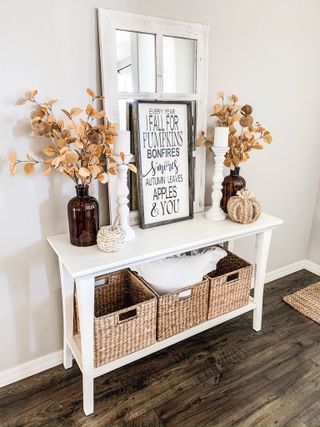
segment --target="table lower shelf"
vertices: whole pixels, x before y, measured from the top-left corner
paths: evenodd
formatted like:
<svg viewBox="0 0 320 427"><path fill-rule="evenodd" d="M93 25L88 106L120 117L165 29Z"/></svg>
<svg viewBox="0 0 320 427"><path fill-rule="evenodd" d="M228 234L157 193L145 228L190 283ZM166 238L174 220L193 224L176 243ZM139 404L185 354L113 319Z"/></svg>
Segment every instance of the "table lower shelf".
<svg viewBox="0 0 320 427"><path fill-rule="evenodd" d="M95 378L119 368L149 355L202 332L227 321L255 309L256 308L256 304L250 296L250 300L248 304L240 308L213 319L207 321L164 340L158 341L150 346L147 347L104 365L94 369L93 377ZM82 370L81 344L79 335L76 335L66 341L79 367Z"/></svg>

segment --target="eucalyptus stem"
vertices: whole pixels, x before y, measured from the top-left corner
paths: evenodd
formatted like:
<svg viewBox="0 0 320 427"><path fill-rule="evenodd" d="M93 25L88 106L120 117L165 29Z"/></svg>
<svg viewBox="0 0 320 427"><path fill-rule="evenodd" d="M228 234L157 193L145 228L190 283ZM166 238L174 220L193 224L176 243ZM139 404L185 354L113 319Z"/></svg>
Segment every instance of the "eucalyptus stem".
<svg viewBox="0 0 320 427"><path fill-rule="evenodd" d="M88 185L96 178L102 183L107 183L106 159L112 157L112 150L110 146L113 142L115 137L114 127L105 116L105 122L100 124L99 119L103 110L98 113L93 103L102 98L96 96L93 90L88 88L86 92L90 96L89 103L83 116L87 119L74 120L79 115L85 110L74 106L70 111L62 109L67 118L62 121L55 117L53 105L57 100L40 103L36 98L39 92L35 89L28 92L19 101L20 106L28 102L36 106L32 114L32 129L35 135L46 138L48 142L44 150L45 160L34 159L29 153L26 160L18 160L13 152L9 158L9 167L11 174L15 173L14 166L23 163L26 174L30 175L35 169L34 165L41 164L46 165L44 172L57 171L72 179L76 185Z"/></svg>

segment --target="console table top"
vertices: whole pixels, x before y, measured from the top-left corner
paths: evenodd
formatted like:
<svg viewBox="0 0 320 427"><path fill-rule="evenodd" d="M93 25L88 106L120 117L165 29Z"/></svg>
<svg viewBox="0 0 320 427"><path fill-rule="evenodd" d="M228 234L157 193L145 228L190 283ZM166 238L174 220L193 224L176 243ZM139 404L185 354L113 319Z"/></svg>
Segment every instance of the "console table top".
<svg viewBox="0 0 320 427"><path fill-rule="evenodd" d="M259 233L282 224L282 220L273 216L263 213L256 222L244 225L227 220L219 222L215 222L205 219L203 212L195 215L193 219L174 223L144 230L134 225L136 236L134 240L128 241L125 248L119 252L107 253L99 250L97 246L83 247L71 246L68 233L56 235L48 237L48 241L72 277L75 278L113 271L127 267L136 263L144 262L180 253L186 251L247 236Z"/></svg>

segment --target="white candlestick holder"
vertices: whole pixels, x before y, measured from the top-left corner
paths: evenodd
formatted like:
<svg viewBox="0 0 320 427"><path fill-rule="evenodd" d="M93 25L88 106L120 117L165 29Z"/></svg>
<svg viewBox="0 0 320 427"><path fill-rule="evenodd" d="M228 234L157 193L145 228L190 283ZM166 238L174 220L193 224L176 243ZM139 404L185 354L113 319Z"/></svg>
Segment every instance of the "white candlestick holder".
<svg viewBox="0 0 320 427"><path fill-rule="evenodd" d="M206 218L212 221L222 221L226 219L226 215L220 206L222 195L222 183L224 178L223 173L223 166L225 155L229 148L228 146L224 147L215 147L211 147L215 157L215 164L212 182L212 191L211 195L212 201L212 206L205 214Z"/></svg>
<svg viewBox="0 0 320 427"><path fill-rule="evenodd" d="M117 194L116 198L117 202L117 215L119 218L119 226L125 231L126 235L125 241L131 240L135 238L135 232L129 223L129 209L128 202L129 204L128 171L128 163L132 157L131 153L130 155L125 155L123 162L120 156L114 156L117 162Z"/></svg>

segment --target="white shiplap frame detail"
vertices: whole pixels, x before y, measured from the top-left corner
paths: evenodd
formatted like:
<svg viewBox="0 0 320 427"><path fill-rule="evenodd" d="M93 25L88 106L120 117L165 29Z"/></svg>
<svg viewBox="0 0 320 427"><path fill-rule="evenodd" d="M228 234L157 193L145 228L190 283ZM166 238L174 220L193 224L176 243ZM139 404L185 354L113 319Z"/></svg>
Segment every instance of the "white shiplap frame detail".
<svg viewBox="0 0 320 427"><path fill-rule="evenodd" d="M98 9L98 17L102 90L105 97L104 108L111 120L119 124L119 99L164 100L187 100L196 101L196 136L202 130L207 130L207 98L208 76L208 45L209 27L198 23L190 23L106 9ZM156 40L156 93L140 93L119 92L116 64L116 29L122 30L155 34ZM197 40L196 83L197 92L193 94L169 94L163 93L163 63L162 46L163 36L171 36ZM204 211L205 176L205 161L206 151L205 147L197 147L194 153L195 160L194 179L194 213ZM114 221L116 214L116 199L117 177L111 177L108 185L110 222ZM130 224L138 224L138 211L130 212Z"/></svg>

